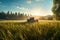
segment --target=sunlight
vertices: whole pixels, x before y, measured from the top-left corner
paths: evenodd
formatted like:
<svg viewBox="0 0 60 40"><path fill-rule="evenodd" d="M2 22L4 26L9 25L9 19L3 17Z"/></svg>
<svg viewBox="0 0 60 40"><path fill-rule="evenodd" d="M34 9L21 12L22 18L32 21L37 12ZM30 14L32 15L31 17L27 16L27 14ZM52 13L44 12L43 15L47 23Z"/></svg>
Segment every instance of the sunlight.
<svg viewBox="0 0 60 40"><path fill-rule="evenodd" d="M34 16L41 16L42 10L37 8L38 9L34 8L36 9L33 9L29 12L32 12L30 14Z"/></svg>
<svg viewBox="0 0 60 40"><path fill-rule="evenodd" d="M33 8L35 9L31 9L30 14L33 16L44 16L49 15L53 15L52 11L51 13L50 11L49 13L44 10L40 8Z"/></svg>
<svg viewBox="0 0 60 40"><path fill-rule="evenodd" d="M36 16L41 16L39 12L35 12L31 15Z"/></svg>
<svg viewBox="0 0 60 40"><path fill-rule="evenodd" d="M31 15L34 16L44 16L45 15L43 10L39 8L34 8L36 9L32 9L30 12Z"/></svg>

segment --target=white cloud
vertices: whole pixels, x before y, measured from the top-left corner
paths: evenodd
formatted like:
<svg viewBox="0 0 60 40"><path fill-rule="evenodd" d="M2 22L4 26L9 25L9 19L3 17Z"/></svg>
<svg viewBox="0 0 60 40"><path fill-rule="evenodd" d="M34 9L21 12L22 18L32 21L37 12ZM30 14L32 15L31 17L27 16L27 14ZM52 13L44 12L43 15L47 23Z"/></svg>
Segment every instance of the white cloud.
<svg viewBox="0 0 60 40"><path fill-rule="evenodd" d="M24 9L26 8L22 7L17 6L17 8L21 10L26 10Z"/></svg>
<svg viewBox="0 0 60 40"><path fill-rule="evenodd" d="M32 2L32 0L26 0L27 5L28 4L31 4Z"/></svg>
<svg viewBox="0 0 60 40"><path fill-rule="evenodd" d="M42 1L44 0L35 0L37 2Z"/></svg>
<svg viewBox="0 0 60 40"><path fill-rule="evenodd" d="M38 2L41 0L34 0Z"/></svg>
<svg viewBox="0 0 60 40"><path fill-rule="evenodd" d="M22 7L18 6L17 5L17 9L19 9L23 11L28 11L30 9L20 6Z"/></svg>
<svg viewBox="0 0 60 40"><path fill-rule="evenodd" d="M28 14L29 13L29 9L22 6L17 6L17 9L20 10L20 11Z"/></svg>

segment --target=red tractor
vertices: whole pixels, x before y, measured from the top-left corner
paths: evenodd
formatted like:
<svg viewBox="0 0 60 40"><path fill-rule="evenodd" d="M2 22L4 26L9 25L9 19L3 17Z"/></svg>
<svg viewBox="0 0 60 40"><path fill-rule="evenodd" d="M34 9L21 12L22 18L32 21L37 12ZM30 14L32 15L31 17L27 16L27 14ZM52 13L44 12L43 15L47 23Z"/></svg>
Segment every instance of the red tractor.
<svg viewBox="0 0 60 40"><path fill-rule="evenodd" d="M34 17L29 17L31 18L27 19L27 22L38 22L38 19L34 19Z"/></svg>

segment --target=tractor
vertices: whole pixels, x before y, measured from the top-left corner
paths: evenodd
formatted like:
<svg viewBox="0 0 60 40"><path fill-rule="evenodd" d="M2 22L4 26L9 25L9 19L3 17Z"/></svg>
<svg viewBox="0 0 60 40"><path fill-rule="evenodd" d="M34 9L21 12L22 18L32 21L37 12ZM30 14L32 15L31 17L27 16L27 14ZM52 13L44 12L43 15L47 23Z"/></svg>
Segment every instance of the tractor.
<svg viewBox="0 0 60 40"><path fill-rule="evenodd" d="M38 19L33 18L35 17L29 17L31 18L27 19L27 22L38 22Z"/></svg>

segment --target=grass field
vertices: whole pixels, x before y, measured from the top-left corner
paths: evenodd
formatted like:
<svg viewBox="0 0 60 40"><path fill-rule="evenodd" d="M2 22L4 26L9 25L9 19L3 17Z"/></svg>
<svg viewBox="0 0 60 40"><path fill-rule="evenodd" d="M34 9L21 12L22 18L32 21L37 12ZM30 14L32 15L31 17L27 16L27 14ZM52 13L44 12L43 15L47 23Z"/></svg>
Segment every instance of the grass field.
<svg viewBox="0 0 60 40"><path fill-rule="evenodd" d="M3 21L5 20L1 21L0 22L0 40L60 40L60 21L52 20L53 21L49 20L44 20L46 21L42 20L38 21L40 22L36 22L30 23L26 22L26 21L27 20L23 21L18 20L20 21L16 20L17 21L11 20L13 21L10 20L6 21L8 20Z"/></svg>
<svg viewBox="0 0 60 40"><path fill-rule="evenodd" d="M27 20L0 20L0 24L2 21L3 23L8 22L6 23L11 22L16 22L14 23L18 22L20 23L21 22L27 22ZM60 22L58 19L58 21L56 20L39 20L39 22Z"/></svg>

